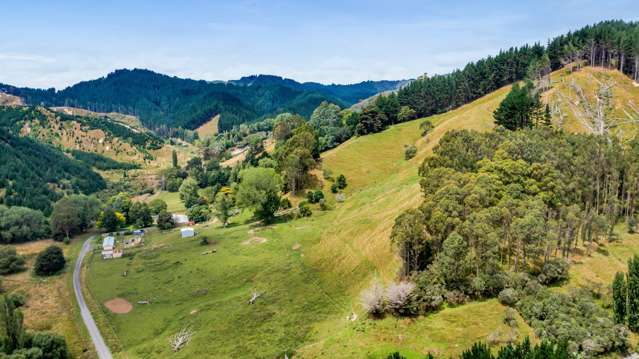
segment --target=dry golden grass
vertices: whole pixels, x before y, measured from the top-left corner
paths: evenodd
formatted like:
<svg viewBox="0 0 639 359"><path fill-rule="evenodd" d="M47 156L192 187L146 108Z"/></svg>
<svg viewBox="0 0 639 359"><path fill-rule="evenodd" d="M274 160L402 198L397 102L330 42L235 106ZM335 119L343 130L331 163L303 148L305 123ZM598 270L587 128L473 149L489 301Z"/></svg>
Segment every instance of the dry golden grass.
<svg viewBox="0 0 639 359"><path fill-rule="evenodd" d="M579 97L571 85L573 81L584 90L584 94L593 107L596 103L596 94L602 84L609 83L615 84L612 89L613 97L612 109L609 115L612 119L622 122L626 119L632 118L639 119L639 88L626 76L619 71L593 67L586 67L570 74L567 70L561 70L553 73L552 78L553 88L544 95L544 101L559 105L565 117L563 128L570 132L584 133L589 131L579 119L580 113L583 112ZM614 133L624 139L629 139L637 133L637 123L626 123L614 129ZM554 115L553 120L556 124L560 116Z"/></svg>
<svg viewBox="0 0 639 359"><path fill-rule="evenodd" d="M49 331L57 333L64 336L74 357L79 358L94 358L93 347L79 318L74 296L71 279L73 263L82 242L86 238L86 234L74 240L71 245L66 245L50 240L46 240L24 243L16 246L17 252L27 258L27 271L3 277L3 286L7 292L17 292L25 294L27 298L27 302L23 309L25 326L28 330ZM37 254L53 243L63 248L68 265L62 274L45 278L36 277L31 273Z"/></svg>
<svg viewBox="0 0 639 359"><path fill-rule="evenodd" d="M197 133L200 138L210 137L216 135L218 132L218 127L220 116L219 114L213 117L208 121L200 126L196 130Z"/></svg>

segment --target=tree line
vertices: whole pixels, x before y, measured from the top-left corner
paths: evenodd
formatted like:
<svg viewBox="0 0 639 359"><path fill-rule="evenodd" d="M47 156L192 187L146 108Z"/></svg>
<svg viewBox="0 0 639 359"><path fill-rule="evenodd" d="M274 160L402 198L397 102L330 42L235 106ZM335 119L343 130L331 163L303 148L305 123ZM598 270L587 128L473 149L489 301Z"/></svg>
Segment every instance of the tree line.
<svg viewBox="0 0 639 359"><path fill-rule="evenodd" d="M588 65L617 69L637 81L639 76L639 24L635 22L613 21L606 21L557 37L549 41L547 47L537 43L500 51L497 55L478 60L448 74L429 76L425 75L411 82L394 93L380 96L360 114L358 135L378 132L390 125L419 117L424 117L449 111L477 99L502 87L527 78L534 80L564 66L579 66L583 63Z"/></svg>

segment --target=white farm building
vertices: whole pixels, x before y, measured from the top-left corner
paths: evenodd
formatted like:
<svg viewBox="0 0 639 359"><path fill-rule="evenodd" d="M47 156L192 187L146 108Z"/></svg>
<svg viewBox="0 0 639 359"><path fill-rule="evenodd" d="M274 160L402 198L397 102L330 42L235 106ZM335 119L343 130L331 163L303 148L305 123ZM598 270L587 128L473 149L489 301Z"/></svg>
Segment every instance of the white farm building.
<svg viewBox="0 0 639 359"><path fill-rule="evenodd" d="M195 232L193 228L190 227L180 228L181 236L181 238L186 238L193 237L195 236Z"/></svg>

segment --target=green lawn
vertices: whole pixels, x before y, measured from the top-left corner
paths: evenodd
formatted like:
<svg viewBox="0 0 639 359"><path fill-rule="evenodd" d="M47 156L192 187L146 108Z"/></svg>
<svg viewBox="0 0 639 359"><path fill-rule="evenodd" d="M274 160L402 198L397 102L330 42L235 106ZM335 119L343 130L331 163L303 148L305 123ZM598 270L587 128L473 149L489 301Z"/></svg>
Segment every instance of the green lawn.
<svg viewBox="0 0 639 359"><path fill-rule="evenodd" d="M149 202L154 199L161 199L167 203L167 211L173 213L184 213L186 210L183 203L180 199L179 192L160 191L153 195L146 200Z"/></svg>

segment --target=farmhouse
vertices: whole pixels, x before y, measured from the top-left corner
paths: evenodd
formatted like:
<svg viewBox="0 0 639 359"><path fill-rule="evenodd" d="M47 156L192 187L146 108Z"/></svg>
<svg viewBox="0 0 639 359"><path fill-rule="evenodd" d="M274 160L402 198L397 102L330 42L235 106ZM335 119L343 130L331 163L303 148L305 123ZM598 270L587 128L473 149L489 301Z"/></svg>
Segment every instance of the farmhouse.
<svg viewBox="0 0 639 359"><path fill-rule="evenodd" d="M114 249L115 245L115 238L112 236L108 236L103 239L102 248L102 256L104 259L113 258Z"/></svg>
<svg viewBox="0 0 639 359"><path fill-rule="evenodd" d="M194 237L195 236L195 232L193 228L191 227L184 227L186 228L181 228L180 233L181 231L181 237L184 238Z"/></svg>
<svg viewBox="0 0 639 359"><path fill-rule="evenodd" d="M123 254L122 250L120 250L116 249L115 244L115 238L112 236L108 236L103 239L102 248L102 255L103 259L121 258L122 254Z"/></svg>

